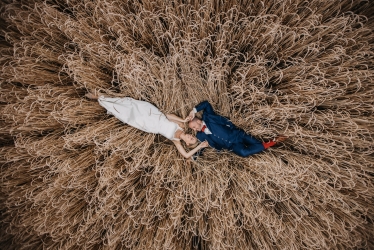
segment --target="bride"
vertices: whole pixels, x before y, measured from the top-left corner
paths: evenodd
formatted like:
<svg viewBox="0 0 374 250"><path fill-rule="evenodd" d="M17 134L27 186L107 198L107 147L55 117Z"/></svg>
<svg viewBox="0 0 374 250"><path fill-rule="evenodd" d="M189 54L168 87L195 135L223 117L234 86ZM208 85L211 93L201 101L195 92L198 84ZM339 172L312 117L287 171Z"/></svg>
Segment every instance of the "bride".
<svg viewBox="0 0 374 250"><path fill-rule="evenodd" d="M189 158L201 149L209 146L207 141L205 141L199 144L197 138L190 134L186 134L181 127L182 127L184 123L190 121L189 117L183 119L173 114L166 114L166 116L162 113L153 105L147 102L136 100L130 97L120 98L109 98L111 97L98 96L92 93L87 93L85 96L90 99L98 100L99 104L107 110L107 113L113 115L121 121L141 130L149 133L160 134L171 140L175 145L178 150L185 158ZM186 152L180 141L181 139L186 143L188 147L193 147L192 151Z"/></svg>

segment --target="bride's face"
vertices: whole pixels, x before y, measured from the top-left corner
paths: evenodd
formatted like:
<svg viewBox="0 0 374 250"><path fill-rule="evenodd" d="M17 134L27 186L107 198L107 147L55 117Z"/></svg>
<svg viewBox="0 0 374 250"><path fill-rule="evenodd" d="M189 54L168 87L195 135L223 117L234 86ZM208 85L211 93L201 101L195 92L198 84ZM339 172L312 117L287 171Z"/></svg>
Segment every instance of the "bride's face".
<svg viewBox="0 0 374 250"><path fill-rule="evenodd" d="M197 142L197 138L194 136L190 134L185 134L185 135L183 139L186 143L187 144L189 145L194 144Z"/></svg>

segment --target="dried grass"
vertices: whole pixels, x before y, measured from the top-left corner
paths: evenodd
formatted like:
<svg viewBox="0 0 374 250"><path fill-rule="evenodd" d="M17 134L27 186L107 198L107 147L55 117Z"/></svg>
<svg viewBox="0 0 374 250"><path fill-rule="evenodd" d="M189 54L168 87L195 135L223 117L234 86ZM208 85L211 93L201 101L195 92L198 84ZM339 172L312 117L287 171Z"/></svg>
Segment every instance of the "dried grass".
<svg viewBox="0 0 374 250"><path fill-rule="evenodd" d="M289 249L326 249L373 248L374 190L373 166L374 96L374 5L369 1L182 1L67 1L51 0L43 1L6 2L1 6L0 67L0 162L1 166L0 199L0 249ZM284 146L247 158L241 158L227 152L217 154L211 148L195 163L183 159L172 144L160 135L147 134L130 127L107 115L99 105L82 97L88 90L95 90L110 96L130 97L151 102L165 112L171 112L185 117L193 106L203 100L209 100L217 111L251 134L266 140L280 133L291 136Z"/></svg>

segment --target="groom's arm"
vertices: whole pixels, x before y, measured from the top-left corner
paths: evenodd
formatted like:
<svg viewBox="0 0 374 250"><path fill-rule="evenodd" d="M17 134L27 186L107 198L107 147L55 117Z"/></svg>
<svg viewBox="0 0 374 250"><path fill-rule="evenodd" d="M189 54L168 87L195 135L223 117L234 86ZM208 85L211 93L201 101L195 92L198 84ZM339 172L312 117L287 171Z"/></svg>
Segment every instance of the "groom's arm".
<svg viewBox="0 0 374 250"><path fill-rule="evenodd" d="M212 147L213 144L215 144L211 141L209 139L203 132L198 132L196 135L197 139L201 142L207 141L209 143L208 147ZM199 150L192 156L192 160L197 160L198 157L202 155L203 155L203 151L205 150L205 147Z"/></svg>
<svg viewBox="0 0 374 250"><path fill-rule="evenodd" d="M195 112L196 113L203 110L203 111L208 113L211 114L217 115L214 111L211 105L208 101L203 101L194 108L190 113L189 117L191 117L191 119L195 116ZM219 115L220 117L220 119L219 120L222 125L225 125L231 128L234 128L235 126L230 120L225 117Z"/></svg>
<svg viewBox="0 0 374 250"><path fill-rule="evenodd" d="M205 148L203 148L201 149L194 154L193 154L191 158L192 158L192 160L196 161L198 157L202 155Z"/></svg>
<svg viewBox="0 0 374 250"><path fill-rule="evenodd" d="M211 105L208 101L204 101L202 102L193 108L192 112L191 110L189 117L190 115L191 119L195 117L195 113L202 111L207 112L207 113L216 115L216 114L213 109Z"/></svg>
<svg viewBox="0 0 374 250"><path fill-rule="evenodd" d="M203 155L203 150L204 152L205 148L202 148L193 155L192 154L192 158L191 156L192 160L196 161L198 157ZM215 146L215 144L211 142L210 141L211 145L210 143L209 146L215 149L217 153L221 152L222 148L220 147Z"/></svg>
<svg viewBox="0 0 374 250"><path fill-rule="evenodd" d="M215 113L211 105L208 101L203 101L194 108L197 111L195 112L199 112L203 110L203 111L211 114L215 114Z"/></svg>

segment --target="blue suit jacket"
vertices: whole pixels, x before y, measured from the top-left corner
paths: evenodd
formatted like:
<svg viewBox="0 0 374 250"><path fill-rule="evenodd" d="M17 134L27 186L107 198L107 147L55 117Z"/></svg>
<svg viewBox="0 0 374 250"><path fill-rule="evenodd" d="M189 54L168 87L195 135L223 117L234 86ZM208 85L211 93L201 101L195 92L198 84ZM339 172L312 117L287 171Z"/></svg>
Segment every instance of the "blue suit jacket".
<svg viewBox="0 0 374 250"><path fill-rule="evenodd" d="M201 141L208 141L209 145L214 148L218 150L225 149L230 149L231 145L240 141L240 134L245 132L235 126L231 121L224 117L216 114L213 109L211 105L208 101L204 101L195 107L197 112L204 111L202 118L208 128L212 133L208 135L200 131L196 133L197 138ZM202 153L202 149L196 154L199 155Z"/></svg>

